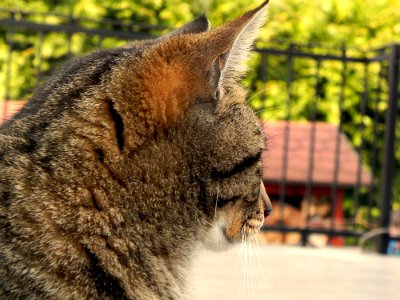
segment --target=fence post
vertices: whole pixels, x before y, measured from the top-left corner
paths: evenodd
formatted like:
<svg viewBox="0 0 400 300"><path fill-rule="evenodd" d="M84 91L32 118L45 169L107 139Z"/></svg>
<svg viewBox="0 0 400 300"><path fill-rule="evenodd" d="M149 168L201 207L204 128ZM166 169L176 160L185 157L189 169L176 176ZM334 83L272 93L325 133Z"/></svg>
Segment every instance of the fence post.
<svg viewBox="0 0 400 300"><path fill-rule="evenodd" d="M381 179L380 200L380 210L381 214L379 224L380 228L384 229L385 233L381 234L378 238L377 251L382 254L387 254L387 250L389 241L389 235L388 231L390 223L390 218L392 202L392 190L395 162L395 147L394 149L396 135L395 131L396 127L397 103L399 98L399 88L400 50L400 44L394 44L392 46L388 69L388 82L389 94L388 105L385 118L385 123L384 144L382 162L383 162Z"/></svg>

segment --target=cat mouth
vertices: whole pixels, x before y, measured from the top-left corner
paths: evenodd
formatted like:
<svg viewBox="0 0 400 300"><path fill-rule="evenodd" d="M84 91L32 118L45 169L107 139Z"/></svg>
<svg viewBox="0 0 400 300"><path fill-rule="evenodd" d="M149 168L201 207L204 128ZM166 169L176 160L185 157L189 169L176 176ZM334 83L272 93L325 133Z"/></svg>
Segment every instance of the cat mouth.
<svg viewBox="0 0 400 300"><path fill-rule="evenodd" d="M260 230L263 224L263 220L251 218L241 222L236 222L228 224L223 217L215 222L213 226L209 229L206 237L203 242L203 244L207 249L215 251L220 251L225 250L230 248L234 245L251 240Z"/></svg>
<svg viewBox="0 0 400 300"><path fill-rule="evenodd" d="M263 224L263 221L256 219L251 219L244 222L239 232L235 231L237 232L234 234L230 234L231 231L226 228L223 228L223 230L224 234L228 241L232 243L245 242L250 239L252 239L255 235L259 233L261 228Z"/></svg>
<svg viewBox="0 0 400 300"><path fill-rule="evenodd" d="M264 222L260 220L256 219L251 219L245 223L242 229L242 239L251 238L252 238L257 234L259 233L262 226Z"/></svg>

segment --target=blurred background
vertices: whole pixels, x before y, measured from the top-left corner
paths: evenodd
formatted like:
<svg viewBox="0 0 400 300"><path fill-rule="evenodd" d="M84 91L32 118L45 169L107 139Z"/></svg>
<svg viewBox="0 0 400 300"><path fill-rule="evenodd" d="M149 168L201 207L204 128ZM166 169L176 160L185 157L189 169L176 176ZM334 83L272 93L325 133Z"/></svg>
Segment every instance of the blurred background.
<svg viewBox="0 0 400 300"><path fill-rule="evenodd" d="M263 156L263 180L274 206L274 213L267 220L258 239L258 244L300 245L339 251L329 253L335 256L352 246L398 258L400 254L400 164L399 78L400 58L400 35L400 0L333 0L317 1L295 0L271 0L267 25L262 29L249 63L250 70L243 82L249 88L248 102L259 116L267 138L267 150ZM206 13L214 27L259 4L260 0L213 0L193 1L163 0L118 1L110 0L78 0L44 1L0 0L0 120L7 120L28 100L36 85L44 81L62 62L97 49L123 46L127 41L154 38L199 16ZM313 257L325 252L299 253ZM347 299L358 299L354 296Z"/></svg>

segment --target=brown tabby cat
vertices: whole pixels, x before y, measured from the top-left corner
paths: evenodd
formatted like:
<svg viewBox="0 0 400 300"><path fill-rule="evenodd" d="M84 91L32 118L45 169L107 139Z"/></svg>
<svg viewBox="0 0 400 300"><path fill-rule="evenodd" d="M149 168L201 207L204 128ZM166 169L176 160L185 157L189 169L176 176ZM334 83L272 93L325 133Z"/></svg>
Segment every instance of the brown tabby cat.
<svg viewBox="0 0 400 300"><path fill-rule="evenodd" d="M208 31L208 20L202 17L166 36L155 40L131 43L122 48L98 51L66 65L42 87L38 89L23 109L0 129L0 299L180 299L185 297L184 281L185 272L195 249L202 243L212 248L223 248L257 232L271 208L260 178L260 155L265 143L257 118L245 102L245 92L237 82L243 71L242 63L266 14L266 2L258 8L216 29Z"/></svg>

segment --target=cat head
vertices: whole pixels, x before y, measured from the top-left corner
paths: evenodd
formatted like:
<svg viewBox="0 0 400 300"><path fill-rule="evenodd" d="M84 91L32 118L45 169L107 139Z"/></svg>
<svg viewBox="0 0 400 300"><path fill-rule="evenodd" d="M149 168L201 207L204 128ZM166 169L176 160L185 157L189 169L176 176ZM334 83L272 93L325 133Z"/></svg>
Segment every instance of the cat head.
<svg viewBox="0 0 400 300"><path fill-rule="evenodd" d="M115 107L122 117L124 125L124 152L134 152L148 137L152 138L160 132L167 135L171 145L180 148L190 170L191 183L197 187L194 202L205 218L206 228L203 241L209 248L220 249L257 233L271 209L271 205L261 180L261 164L260 160L265 140L256 116L246 103L246 93L238 81L246 70L245 63L257 33L265 18L268 0L259 7L215 29L210 30L208 20L202 17L159 39L130 45L135 52L135 56L126 56L112 74L112 83L107 92Z"/></svg>
<svg viewBox="0 0 400 300"><path fill-rule="evenodd" d="M182 117L189 106L201 101L214 101L220 108L233 102L244 101L245 92L237 83L246 70L246 60L259 28L263 24L266 14L268 1L265 1L262 5L236 19L213 30L209 30L209 21L203 16L165 36L153 41L146 42L133 48L140 53L133 58L129 56L120 69L113 72L112 95L115 95L115 90L119 89L121 93L119 99L115 99L116 105L127 107L133 102L140 101L140 105L146 108L145 123L152 128L167 127ZM241 94L234 97L228 97L232 93Z"/></svg>

